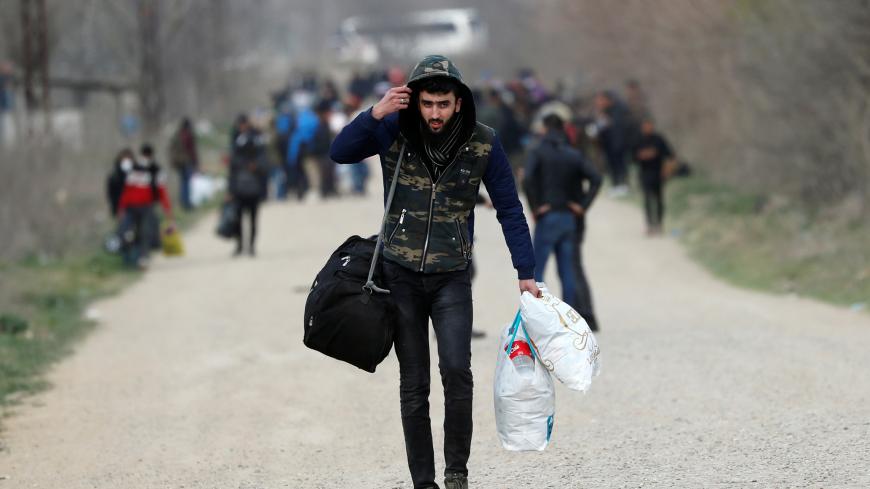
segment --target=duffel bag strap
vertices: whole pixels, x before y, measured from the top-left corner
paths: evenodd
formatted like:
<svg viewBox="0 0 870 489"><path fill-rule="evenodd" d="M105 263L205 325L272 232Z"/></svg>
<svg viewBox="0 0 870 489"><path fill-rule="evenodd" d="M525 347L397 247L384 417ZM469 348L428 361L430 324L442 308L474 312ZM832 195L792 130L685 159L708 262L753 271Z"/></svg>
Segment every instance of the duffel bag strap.
<svg viewBox="0 0 870 489"><path fill-rule="evenodd" d="M401 167L405 154L406 143L403 142L399 155L385 207L382 225L378 234L376 246L372 259L366 283L363 288L370 293L375 292L389 294L389 290L378 287L373 281L373 276L380 251L383 244L385 231L391 206L394 196Z"/></svg>

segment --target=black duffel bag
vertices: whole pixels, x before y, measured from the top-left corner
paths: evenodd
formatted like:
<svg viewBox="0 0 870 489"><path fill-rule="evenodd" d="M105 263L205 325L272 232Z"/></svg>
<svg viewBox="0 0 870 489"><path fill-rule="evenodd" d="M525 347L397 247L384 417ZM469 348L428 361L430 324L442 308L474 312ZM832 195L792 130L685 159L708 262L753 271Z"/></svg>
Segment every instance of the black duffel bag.
<svg viewBox="0 0 870 489"><path fill-rule="evenodd" d="M388 355L393 343L396 317L396 309L389 291L375 284L382 282L378 259L383 241L388 212L392 203L405 149L403 145L395 168L380 230L375 240L353 236L347 239L331 256L313 283L306 301L304 323L304 345L332 357L347 362L369 372L374 372L377 366Z"/></svg>
<svg viewBox="0 0 870 489"><path fill-rule="evenodd" d="M377 244L375 240L352 236L345 241L330 257L323 269L318 274L310 290L305 307L304 344L308 347L367 371L374 372L378 364L388 355L392 345L395 326L395 307L389 294L379 293L367 287L369 269ZM377 267L372 279L379 280L380 274Z"/></svg>
<svg viewBox="0 0 870 489"><path fill-rule="evenodd" d="M236 237L240 231L240 210L238 204L234 201L231 200L224 203L221 209L219 217L218 225L215 232L221 237L227 239L231 239Z"/></svg>

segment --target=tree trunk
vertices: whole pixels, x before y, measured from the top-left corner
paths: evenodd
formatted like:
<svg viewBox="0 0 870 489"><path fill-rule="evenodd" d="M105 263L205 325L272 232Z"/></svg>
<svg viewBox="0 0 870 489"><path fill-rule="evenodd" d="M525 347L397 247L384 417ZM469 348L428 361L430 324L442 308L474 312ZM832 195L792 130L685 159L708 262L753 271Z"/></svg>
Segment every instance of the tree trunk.
<svg viewBox="0 0 870 489"><path fill-rule="evenodd" d="M138 0L140 47L140 55L139 98L141 115L143 120L143 137L149 141L158 135L165 107L165 99L161 58L161 45L159 33L160 9L161 0Z"/></svg>
<svg viewBox="0 0 870 489"><path fill-rule="evenodd" d="M41 106L43 114L43 129L48 136L52 133L51 98L51 92L49 80L49 66L48 17L46 5L46 0L38 0L37 5L37 28L39 65L40 75L41 101Z"/></svg>

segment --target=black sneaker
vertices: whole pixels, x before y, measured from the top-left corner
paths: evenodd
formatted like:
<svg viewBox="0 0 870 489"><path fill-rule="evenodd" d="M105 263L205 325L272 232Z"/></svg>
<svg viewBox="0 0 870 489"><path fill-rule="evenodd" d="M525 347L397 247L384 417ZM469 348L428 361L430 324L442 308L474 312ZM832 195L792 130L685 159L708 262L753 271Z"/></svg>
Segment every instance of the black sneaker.
<svg viewBox="0 0 870 489"><path fill-rule="evenodd" d="M481 330L472 329L471 334L471 338L474 339L478 339L486 337L486 332Z"/></svg>
<svg viewBox="0 0 870 489"><path fill-rule="evenodd" d="M468 481L467 476L459 473L448 473L445 477L445 489L468 489Z"/></svg>

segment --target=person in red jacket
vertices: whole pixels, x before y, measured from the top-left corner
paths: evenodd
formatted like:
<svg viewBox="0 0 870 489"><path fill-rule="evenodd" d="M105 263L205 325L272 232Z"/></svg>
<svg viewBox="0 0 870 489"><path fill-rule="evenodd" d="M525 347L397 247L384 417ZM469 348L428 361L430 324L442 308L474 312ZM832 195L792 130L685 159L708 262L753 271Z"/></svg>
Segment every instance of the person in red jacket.
<svg viewBox="0 0 870 489"><path fill-rule="evenodd" d="M118 205L119 222L121 222L122 235L133 234L132 242L125 248L124 261L129 266L143 268L147 265L148 255L154 241L154 237L159 235L159 227L157 217L154 212L154 203L159 202L171 227L173 222L172 207L166 191L165 176L153 156L153 148L148 144L144 144L140 151L142 158L135 162L126 176L125 183Z"/></svg>

